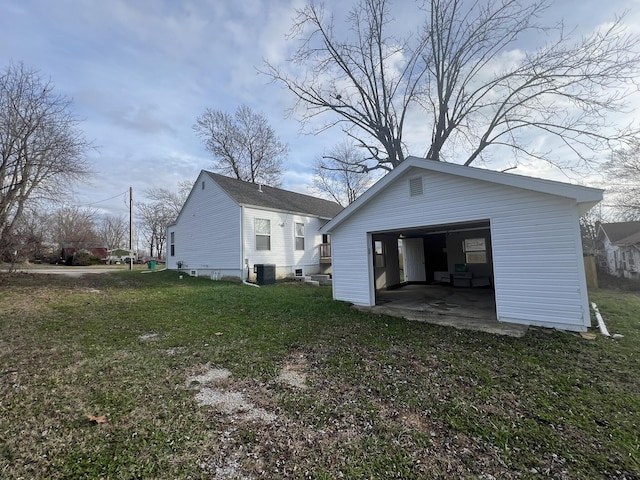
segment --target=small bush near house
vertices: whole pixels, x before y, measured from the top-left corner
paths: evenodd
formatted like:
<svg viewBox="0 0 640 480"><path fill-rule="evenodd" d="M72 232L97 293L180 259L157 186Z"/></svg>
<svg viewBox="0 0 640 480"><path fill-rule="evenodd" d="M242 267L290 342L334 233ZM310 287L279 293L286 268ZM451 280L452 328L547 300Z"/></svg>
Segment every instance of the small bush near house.
<svg viewBox="0 0 640 480"><path fill-rule="evenodd" d="M71 265L76 266L82 266L99 265L102 263L102 259L87 252L78 252L73 255L71 262Z"/></svg>

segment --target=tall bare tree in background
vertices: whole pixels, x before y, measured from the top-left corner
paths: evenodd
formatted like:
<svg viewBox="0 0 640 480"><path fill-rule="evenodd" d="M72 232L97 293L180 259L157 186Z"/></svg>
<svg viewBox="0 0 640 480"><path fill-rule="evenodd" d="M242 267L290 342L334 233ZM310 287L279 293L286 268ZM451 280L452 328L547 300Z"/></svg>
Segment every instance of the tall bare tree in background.
<svg viewBox="0 0 640 480"><path fill-rule="evenodd" d="M325 155L321 158L317 159L314 166L313 187L314 192L331 198L345 208L369 188L375 179L373 175L365 171L355 171L353 167L363 165L366 170L366 156L349 140L336 145Z"/></svg>
<svg viewBox="0 0 640 480"><path fill-rule="evenodd" d="M137 204L137 216L141 225L141 230L149 248L150 256L162 258L166 241L166 228L176 219L189 192L187 185L181 182L177 191L173 191L163 188L154 188L145 190L144 195L150 201Z"/></svg>
<svg viewBox="0 0 640 480"><path fill-rule="evenodd" d="M607 200L623 220L640 220L640 138L629 147L614 151L605 166L605 170L611 196Z"/></svg>
<svg viewBox="0 0 640 480"><path fill-rule="evenodd" d="M588 36L576 39L560 25L545 26L538 23L551 1L490 0L470 2L462 0L426 0L414 13L425 17L420 32L400 37L392 35L392 31L406 31L406 26L394 24L391 2L387 0L359 0L347 18L348 32L336 27L333 17L321 6L312 1L299 11L293 23L292 38L299 40L290 68L267 63L265 73L288 88L297 99L295 110L306 123L323 114L326 121L314 132L338 125L362 146L368 147L375 168L390 170L402 162L407 153L402 139L412 112L413 128L425 127L414 122L426 120L430 144L424 155L431 159L455 161L469 165L487 157L490 147L505 147L511 151L512 167L522 158L546 161L563 168L582 167L604 150L629 141L638 129L613 128L606 115L625 111L628 93L636 90L640 60L638 37L626 33L621 18ZM536 136L552 137L573 150L572 158L559 160L551 149L540 148ZM548 41L534 51L522 51L521 46L533 37ZM366 171L372 167L361 163L353 166L354 171Z"/></svg>
<svg viewBox="0 0 640 480"><path fill-rule="evenodd" d="M114 249L121 248L128 244L129 230L129 224L128 219L121 215L104 215L98 223L96 230L97 234L101 241L101 245L105 247L109 250Z"/></svg>
<svg viewBox="0 0 640 480"><path fill-rule="evenodd" d="M30 70L21 64L8 66L0 75L0 250L6 248L14 230L20 222L29 204L34 205L41 200L58 200L69 192L74 182L88 175L90 171L84 155L89 145L78 126L79 122L71 112L71 101L65 97L54 93L52 83L42 79L35 70Z"/></svg>
<svg viewBox="0 0 640 480"><path fill-rule="evenodd" d="M76 250L85 249L90 249L103 246L96 229L96 224L97 212L93 209L73 206L60 208L54 212L51 218L51 234L53 242L60 248L72 248Z"/></svg>
<svg viewBox="0 0 640 480"><path fill-rule="evenodd" d="M213 167L216 172L242 180L254 183L261 183L272 186L279 186L282 173L282 162L288 152L288 146L279 140L274 131L263 114L254 112L248 106L239 106L233 116L223 111L208 109L198 117L196 123L193 127L196 133L201 139L207 149L213 154L215 161Z"/></svg>

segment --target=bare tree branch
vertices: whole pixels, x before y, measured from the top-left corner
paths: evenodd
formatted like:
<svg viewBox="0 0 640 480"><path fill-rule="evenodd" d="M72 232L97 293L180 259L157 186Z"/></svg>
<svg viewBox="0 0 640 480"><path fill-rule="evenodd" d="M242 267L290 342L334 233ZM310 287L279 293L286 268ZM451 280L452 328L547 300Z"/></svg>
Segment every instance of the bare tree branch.
<svg viewBox="0 0 640 480"><path fill-rule="evenodd" d="M314 193L329 197L344 207L348 205L354 201L371 186L376 177L368 173L367 159L359 153L358 149L352 142L343 142L333 147L326 155L316 161L314 167L313 187Z"/></svg>
<svg viewBox="0 0 640 480"><path fill-rule="evenodd" d="M214 167L219 173L253 183L262 183L273 186L279 186L280 177L282 173L282 161L288 152L288 146L279 140L264 115L253 112L248 106L240 106L233 117L223 111L208 109L198 118L193 128L204 143L207 149L213 154L216 161Z"/></svg>
<svg viewBox="0 0 640 480"><path fill-rule="evenodd" d="M294 110L307 125L321 115L327 120L313 131L340 126L357 144L365 147L376 164L367 168L390 170L403 161L407 152L403 140L408 113L422 109L427 113L423 127L431 131L430 144L425 156L433 160L457 161L469 165L488 159L488 152L507 147L512 153L508 168L516 168L520 159L548 162L562 169L590 167L592 159L604 151L627 144L640 133L637 127L612 124L611 117L628 111L628 96L637 93L640 62L640 37L625 32L623 16L580 39L561 25L540 25L541 19L551 4L550 0L523 2L519 0L425 0L416 14L425 17L420 33L397 38L387 33L394 28L390 0L359 0L347 18L349 32L338 34L332 16L312 0L298 12L290 36L299 43L287 66L274 65L267 60L264 73L291 91L296 99ZM571 154L559 159L557 150L546 145L541 148L537 141L541 136L569 149ZM530 38L544 38L546 43L531 50L522 50Z"/></svg>
<svg viewBox="0 0 640 480"><path fill-rule="evenodd" d="M337 114L323 128L341 124L345 132L360 144L369 146L370 155L384 168L390 170L405 159L405 149L402 143L402 135L407 110L413 101L425 71L421 63L422 42L410 46L407 40L395 38L385 33L390 20L390 8L387 0L361 0L351 11L348 20L353 32L354 39L339 40L334 32L333 19L325 14L324 7L311 3L297 13L291 36L300 40L300 46L291 59L296 68L307 69L306 73L294 77L277 66L266 62L266 74L276 81L283 83L297 98L296 108L302 110L302 121L306 122L323 113L330 112Z"/></svg>
<svg viewBox="0 0 640 480"><path fill-rule="evenodd" d="M608 192L612 197L610 203L623 219L628 220L636 220L640 219L640 138L631 146L627 148L614 151L609 160L605 165L605 171L609 186Z"/></svg>

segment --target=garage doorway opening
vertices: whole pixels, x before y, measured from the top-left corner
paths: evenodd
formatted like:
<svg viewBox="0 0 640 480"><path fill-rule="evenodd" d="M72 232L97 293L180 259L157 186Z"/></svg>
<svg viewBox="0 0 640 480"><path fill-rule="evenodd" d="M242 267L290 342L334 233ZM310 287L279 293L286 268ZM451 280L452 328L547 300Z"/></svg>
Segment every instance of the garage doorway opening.
<svg viewBox="0 0 640 480"><path fill-rule="evenodd" d="M496 320L493 262L490 221L486 219L471 222L417 227L372 233L374 286L376 305L395 306L442 315L474 315Z"/></svg>

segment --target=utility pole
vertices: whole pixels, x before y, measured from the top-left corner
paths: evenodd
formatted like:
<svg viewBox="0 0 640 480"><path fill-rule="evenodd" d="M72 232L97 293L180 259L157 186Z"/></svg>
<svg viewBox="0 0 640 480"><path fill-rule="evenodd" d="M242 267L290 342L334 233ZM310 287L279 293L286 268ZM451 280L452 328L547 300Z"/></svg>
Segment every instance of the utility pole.
<svg viewBox="0 0 640 480"><path fill-rule="evenodd" d="M133 256L132 252L133 246L133 189L131 186L129 190L130 195L129 210L129 252L130 250L129 259L129 270L133 270Z"/></svg>

